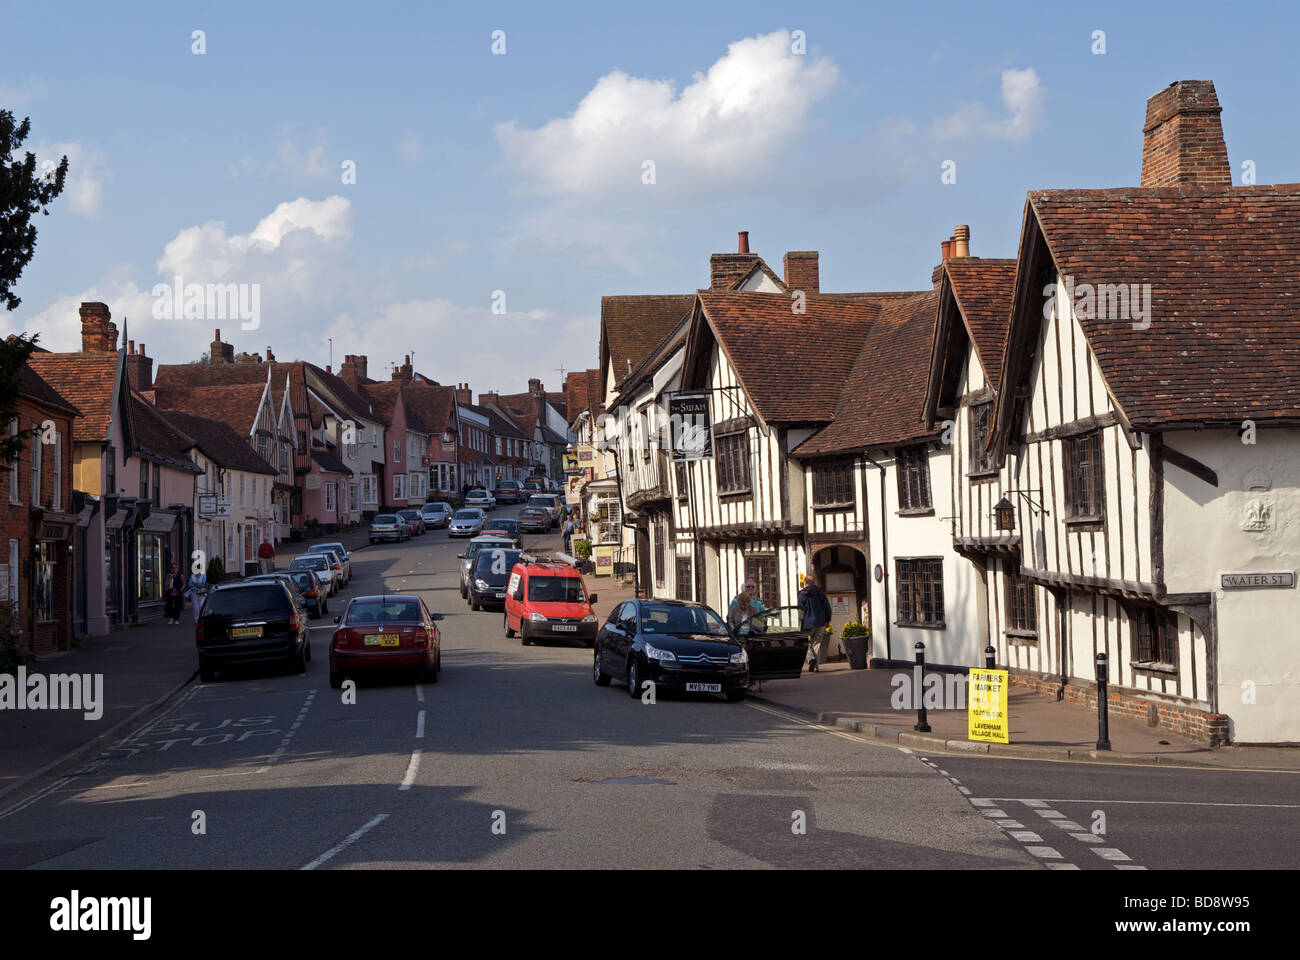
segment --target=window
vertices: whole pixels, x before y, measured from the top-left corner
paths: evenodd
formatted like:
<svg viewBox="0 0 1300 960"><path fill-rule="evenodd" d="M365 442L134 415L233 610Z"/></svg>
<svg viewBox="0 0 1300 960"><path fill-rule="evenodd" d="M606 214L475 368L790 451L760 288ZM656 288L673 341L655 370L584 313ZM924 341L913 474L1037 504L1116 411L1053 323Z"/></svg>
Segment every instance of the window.
<svg viewBox="0 0 1300 960"><path fill-rule="evenodd" d="M395 474L393 477L393 496L395 500L407 500L407 474Z"/></svg>
<svg viewBox="0 0 1300 960"><path fill-rule="evenodd" d="M775 556L746 556L745 561L745 580L754 579L757 585L757 597L768 607L780 606L781 602L777 573L777 561Z"/></svg>
<svg viewBox="0 0 1300 960"><path fill-rule="evenodd" d="M691 570L692 560L688 557L676 557L676 599L688 601L693 599L692 595Z"/></svg>
<svg viewBox="0 0 1300 960"><path fill-rule="evenodd" d="M9 497L10 503L17 504L21 502L20 498L19 459L17 455L9 466ZM16 437L18 430L18 417L12 417L9 423L8 434L10 438Z"/></svg>
<svg viewBox="0 0 1300 960"><path fill-rule="evenodd" d="M19 578L17 574L19 567L19 541L10 538L9 543L8 561L9 571L7 599L13 605L15 616L19 611Z"/></svg>
<svg viewBox="0 0 1300 960"><path fill-rule="evenodd" d="M901 511L923 511L930 510L932 506L928 465L928 450L922 446L899 448L896 454L896 468L898 485L899 505Z"/></svg>
<svg viewBox="0 0 1300 960"><path fill-rule="evenodd" d="M655 578L656 582L662 584L666 582L666 548L668 536L668 527L666 522L660 521L654 526L654 540Z"/></svg>
<svg viewBox="0 0 1300 960"><path fill-rule="evenodd" d="M240 506L242 507L246 506L246 476L241 472L239 479L239 498Z"/></svg>
<svg viewBox="0 0 1300 960"><path fill-rule="evenodd" d="M377 478L373 475L366 475L361 478L362 503L366 505L375 505L378 503L377 494Z"/></svg>
<svg viewBox="0 0 1300 960"><path fill-rule="evenodd" d="M1066 487L1067 519L1100 520L1104 512L1102 485L1103 481L1103 463L1100 432L1093 432L1082 436L1067 438L1062 441Z"/></svg>
<svg viewBox="0 0 1300 960"><path fill-rule="evenodd" d="M307 450L306 431L302 430L297 430L297 449L300 454L305 454Z"/></svg>
<svg viewBox="0 0 1300 960"><path fill-rule="evenodd" d="M324 512L327 514L332 514L336 512L337 506L337 481L329 481L324 484Z"/></svg>
<svg viewBox="0 0 1300 960"><path fill-rule="evenodd" d="M689 481L687 470L687 464L683 462L679 462L674 465L677 499L684 502L688 499Z"/></svg>
<svg viewBox="0 0 1300 960"><path fill-rule="evenodd" d="M944 627L943 584L942 560L938 558L897 559L897 624L902 625Z"/></svg>
<svg viewBox="0 0 1300 960"><path fill-rule="evenodd" d="M117 494L116 479L116 466L115 449L111 445L106 448L106 494Z"/></svg>
<svg viewBox="0 0 1300 960"><path fill-rule="evenodd" d="M63 469L62 442L62 435L56 432L54 436L53 453L53 472L52 510L61 511L63 507L62 486Z"/></svg>
<svg viewBox="0 0 1300 960"><path fill-rule="evenodd" d="M852 461L839 462L815 465L813 471L813 505L817 507L839 507L852 505L855 499Z"/></svg>
<svg viewBox="0 0 1300 960"><path fill-rule="evenodd" d="M152 500L154 505L161 507L161 464L154 464L152 472Z"/></svg>
<svg viewBox="0 0 1300 960"><path fill-rule="evenodd" d="M400 439L396 438L393 441L393 462L401 462L402 456Z"/></svg>
<svg viewBox="0 0 1300 960"><path fill-rule="evenodd" d="M750 486L750 448L748 431L717 438L717 451L716 464L718 483L718 492L722 494L746 492Z"/></svg>
<svg viewBox="0 0 1300 960"><path fill-rule="evenodd" d="M279 472L282 474L289 474L289 446L287 442L280 443L280 451Z"/></svg>
<svg viewBox="0 0 1300 960"><path fill-rule="evenodd" d="M40 541L36 546L34 594L34 609L37 622L52 621L55 617L54 590L54 572L57 543L52 541Z"/></svg>
<svg viewBox="0 0 1300 960"><path fill-rule="evenodd" d="M502 437L497 436L495 439L495 454L500 457L503 453L502 442Z"/></svg>
<svg viewBox="0 0 1300 960"><path fill-rule="evenodd" d="M149 473L150 465L148 461L141 460L140 464L139 485L138 498L142 501L149 499Z"/></svg>
<svg viewBox="0 0 1300 960"><path fill-rule="evenodd" d="M1034 584L1022 575L1018 564L1009 567L1006 576L1006 591L1007 629L1013 631L1037 633L1038 627Z"/></svg>
<svg viewBox="0 0 1300 960"><path fill-rule="evenodd" d="M1177 622L1175 614L1155 606L1142 606L1133 611L1133 640L1131 654L1134 663L1150 664L1155 663L1172 665L1176 663L1177 653Z"/></svg>
<svg viewBox="0 0 1300 960"><path fill-rule="evenodd" d="M257 439L257 450L259 457L265 460L269 460L269 438L264 434L259 432Z"/></svg>
<svg viewBox="0 0 1300 960"><path fill-rule="evenodd" d="M993 472L992 453L986 449L992 422L993 404L991 400L968 406L969 421L968 446L969 465L967 476L977 476Z"/></svg>

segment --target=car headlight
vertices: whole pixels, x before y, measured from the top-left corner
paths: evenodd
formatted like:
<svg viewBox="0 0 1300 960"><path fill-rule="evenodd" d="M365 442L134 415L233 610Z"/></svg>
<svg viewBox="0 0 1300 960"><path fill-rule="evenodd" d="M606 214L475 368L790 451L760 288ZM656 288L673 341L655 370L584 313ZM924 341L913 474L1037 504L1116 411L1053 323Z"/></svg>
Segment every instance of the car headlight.
<svg viewBox="0 0 1300 960"><path fill-rule="evenodd" d="M489 590L489 584L481 579L475 577L474 584L477 590L484 591Z"/></svg>
<svg viewBox="0 0 1300 960"><path fill-rule="evenodd" d="M749 660L747 650L743 647L737 652L730 655L730 662L733 664L748 664Z"/></svg>
<svg viewBox="0 0 1300 960"><path fill-rule="evenodd" d="M662 661L676 661L675 654L669 651L662 650L647 643L645 646L645 653L647 658Z"/></svg>
<svg viewBox="0 0 1300 960"><path fill-rule="evenodd" d="M537 612L533 612L529 614L529 620L533 622L545 622L547 618L543 615Z"/></svg>
<svg viewBox="0 0 1300 960"><path fill-rule="evenodd" d="M591 614L583 618L582 623L595 623L598 619L596 615Z"/></svg>

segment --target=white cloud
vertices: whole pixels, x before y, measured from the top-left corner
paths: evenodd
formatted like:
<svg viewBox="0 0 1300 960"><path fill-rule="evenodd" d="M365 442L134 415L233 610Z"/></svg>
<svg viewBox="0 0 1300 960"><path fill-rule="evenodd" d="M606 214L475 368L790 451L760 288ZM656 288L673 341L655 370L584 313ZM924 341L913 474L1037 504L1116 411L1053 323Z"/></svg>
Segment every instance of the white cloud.
<svg viewBox="0 0 1300 960"><path fill-rule="evenodd" d="M570 116L553 120L534 130L523 129L514 121L498 124L494 130L507 160L521 174L526 188L550 195L591 195L609 191L646 189L642 183L643 160L656 162L656 189L691 192L758 177L807 123L811 109L833 87L839 71L829 59L793 54L788 30L733 42L725 55L678 93L671 81L632 77L618 69L600 78Z"/></svg>
<svg viewBox="0 0 1300 960"><path fill-rule="evenodd" d="M96 219L102 211L104 186L114 178L103 153L78 141L66 141L57 143L39 142L29 149L37 157L37 173L56 167L64 155L68 158L69 164L63 192L58 201L66 201L69 212L87 219ZM22 156L28 149L26 145L15 152L14 157Z"/></svg>
<svg viewBox="0 0 1300 960"><path fill-rule="evenodd" d="M269 158L260 160L248 155L243 156L228 165L228 171L233 178L247 173L262 176L286 176L293 180L305 179L320 181L335 179L340 176L340 163L329 158L328 147L324 133L318 133L313 142L305 146L300 143L297 137L288 127L279 130Z"/></svg>
<svg viewBox="0 0 1300 960"><path fill-rule="evenodd" d="M399 142L398 149L399 156L404 163L410 166L417 164L422 152L422 145L421 138L415 134L408 134Z"/></svg>
<svg viewBox="0 0 1300 960"><path fill-rule="evenodd" d="M1033 67L1022 70L1012 69L1004 70L1001 75L1001 100L1006 112L1005 116L998 118L991 117L983 104L975 101L963 103L952 113L935 121L932 127L932 134L939 139L979 136L1023 142L1029 138L1041 117L1047 91Z"/></svg>

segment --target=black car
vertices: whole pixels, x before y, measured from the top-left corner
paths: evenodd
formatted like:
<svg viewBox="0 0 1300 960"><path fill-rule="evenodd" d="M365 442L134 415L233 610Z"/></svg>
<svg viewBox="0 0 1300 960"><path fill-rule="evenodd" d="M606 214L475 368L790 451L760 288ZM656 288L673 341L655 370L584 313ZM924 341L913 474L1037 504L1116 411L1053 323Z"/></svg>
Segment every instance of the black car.
<svg viewBox="0 0 1300 960"><path fill-rule="evenodd" d="M722 693L730 703L741 701L750 682L799 675L808 645L802 634L785 631L791 608L779 608L771 625L776 628L768 640L768 623L760 619L745 627L745 635L737 639L720 616L704 604L668 600L627 600L613 610L597 635L593 668L595 684L605 686L615 679L628 683L630 695L639 697L647 680L659 688L688 693Z"/></svg>
<svg viewBox="0 0 1300 960"><path fill-rule="evenodd" d="M554 526L554 519L550 511L544 507L525 506L519 513L517 519L519 531L537 532L546 533Z"/></svg>
<svg viewBox="0 0 1300 960"><path fill-rule="evenodd" d="M246 578L241 582L267 581L283 583L290 588L294 598L304 616L310 616L314 606L308 595L308 591L313 580L318 588L320 584L312 570L298 570L293 572L281 571L264 574L259 574ZM321 591L317 589L317 597Z"/></svg>
<svg viewBox="0 0 1300 960"><path fill-rule="evenodd" d="M195 628L200 674L205 682L213 680L218 670L232 665L281 661L303 674L311 657L308 618L291 593L291 588L280 580L253 580L215 587L210 591Z"/></svg>
<svg viewBox="0 0 1300 960"><path fill-rule="evenodd" d="M469 577L469 598L472 610L478 611L488 604L504 606L507 586L512 571L521 554L519 549L502 549L489 546L479 550L474 561L474 567Z"/></svg>
<svg viewBox="0 0 1300 960"><path fill-rule="evenodd" d="M313 617L318 618L328 613L328 603L325 593L325 589L313 571L300 569L289 573L300 590Z"/></svg>

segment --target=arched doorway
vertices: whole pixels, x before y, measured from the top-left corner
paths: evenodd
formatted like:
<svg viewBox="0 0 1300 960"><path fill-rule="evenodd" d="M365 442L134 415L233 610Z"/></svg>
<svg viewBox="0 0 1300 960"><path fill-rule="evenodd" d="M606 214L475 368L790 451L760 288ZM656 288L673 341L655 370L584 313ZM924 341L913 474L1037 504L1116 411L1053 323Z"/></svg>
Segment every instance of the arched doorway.
<svg viewBox="0 0 1300 960"><path fill-rule="evenodd" d="M838 544L820 547L813 555L813 567L815 580L827 594L832 610L832 639L830 650L837 656L844 656L842 632L846 623L856 620L869 625L868 593L868 567L866 555L858 548L848 545Z"/></svg>

